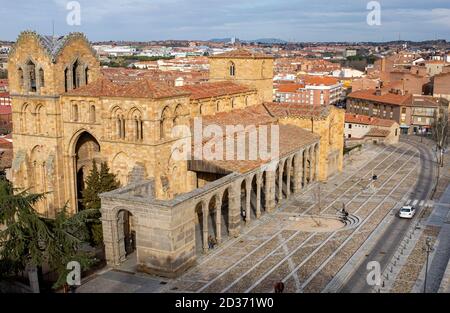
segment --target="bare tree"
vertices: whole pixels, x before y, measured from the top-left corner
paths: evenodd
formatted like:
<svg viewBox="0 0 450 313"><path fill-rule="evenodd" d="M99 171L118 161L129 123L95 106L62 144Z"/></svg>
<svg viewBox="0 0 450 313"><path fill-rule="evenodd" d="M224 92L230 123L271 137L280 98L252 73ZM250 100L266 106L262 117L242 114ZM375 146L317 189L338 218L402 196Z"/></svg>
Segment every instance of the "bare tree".
<svg viewBox="0 0 450 313"><path fill-rule="evenodd" d="M449 107L449 101L441 97L438 108L435 110L434 119L432 126L433 139L435 140L437 148L438 156L438 161L440 166L443 167L444 149L446 148L447 144L449 129L449 113L448 115Z"/></svg>

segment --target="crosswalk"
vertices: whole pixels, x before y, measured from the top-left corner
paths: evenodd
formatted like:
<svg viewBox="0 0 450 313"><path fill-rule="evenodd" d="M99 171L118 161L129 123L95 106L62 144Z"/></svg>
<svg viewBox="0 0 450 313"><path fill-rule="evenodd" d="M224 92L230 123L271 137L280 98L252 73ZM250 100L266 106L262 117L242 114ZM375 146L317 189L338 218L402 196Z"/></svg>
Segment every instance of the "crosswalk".
<svg viewBox="0 0 450 313"><path fill-rule="evenodd" d="M405 203L405 205L409 205L415 207L431 207L434 205L434 201L432 200L414 199L408 199Z"/></svg>

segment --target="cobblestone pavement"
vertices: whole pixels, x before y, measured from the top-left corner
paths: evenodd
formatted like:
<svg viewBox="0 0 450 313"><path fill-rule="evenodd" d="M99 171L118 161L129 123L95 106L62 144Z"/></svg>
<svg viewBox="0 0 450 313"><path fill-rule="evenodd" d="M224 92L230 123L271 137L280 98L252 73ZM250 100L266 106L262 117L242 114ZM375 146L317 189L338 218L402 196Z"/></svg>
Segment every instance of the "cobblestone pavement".
<svg viewBox="0 0 450 313"><path fill-rule="evenodd" d="M418 177L420 160L418 149L406 143L400 143L395 146L375 146L364 150L347 160L344 173L334 177L320 187L320 206L317 195L318 186L311 186L307 191L288 200L273 214L264 216L259 220L242 229L242 235L225 243L207 255L199 258L197 265L176 280L172 281L161 290L169 292L271 292L275 282L281 281L285 282L287 292L320 292L358 249L382 220L397 207L401 199L410 192ZM352 227L330 232L305 232L295 227L294 217L320 213L329 216L336 215L344 203L349 212L359 218L359 222ZM370 180L374 173L379 177L371 188Z"/></svg>

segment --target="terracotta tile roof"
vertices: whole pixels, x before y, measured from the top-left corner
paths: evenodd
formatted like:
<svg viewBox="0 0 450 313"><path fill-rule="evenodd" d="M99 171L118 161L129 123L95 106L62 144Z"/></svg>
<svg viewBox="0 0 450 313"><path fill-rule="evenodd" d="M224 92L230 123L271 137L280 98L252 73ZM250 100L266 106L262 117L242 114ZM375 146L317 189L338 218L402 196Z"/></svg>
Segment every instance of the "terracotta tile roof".
<svg viewBox="0 0 450 313"><path fill-rule="evenodd" d="M316 86L325 85L329 86L338 84L339 82L339 80L333 77L319 76L308 76L304 78L304 83L307 85L314 85Z"/></svg>
<svg viewBox="0 0 450 313"><path fill-rule="evenodd" d="M437 108L439 105L440 98L422 96L414 96L410 105L416 107L432 107Z"/></svg>
<svg viewBox="0 0 450 313"><path fill-rule="evenodd" d="M273 59L273 56L267 55L262 53L250 51L246 49L241 48L220 54L210 56L210 58L243 58L264 59Z"/></svg>
<svg viewBox="0 0 450 313"><path fill-rule="evenodd" d="M371 128L368 133L366 133L365 137L387 137L390 133L390 131L389 130L377 128L375 127L376 128Z"/></svg>
<svg viewBox="0 0 450 313"><path fill-rule="evenodd" d="M189 95L189 93L178 88L169 86L169 85L158 82L156 82L145 79L125 84L114 83L108 79L102 77L96 81L76 89L70 91L64 94L70 96L108 97L119 97L142 98L151 98L153 99L185 96Z"/></svg>
<svg viewBox="0 0 450 313"><path fill-rule="evenodd" d="M396 123L395 121L386 119L383 119L362 115L347 113L345 115L345 122L348 123L359 124L376 126L383 127L390 127Z"/></svg>
<svg viewBox="0 0 450 313"><path fill-rule="evenodd" d="M317 118L326 117L329 112L329 106L313 106L309 104L289 103L268 102L263 105L265 106L272 116L279 118L290 117L288 116L303 118Z"/></svg>
<svg viewBox="0 0 450 313"><path fill-rule="evenodd" d="M271 160L263 160L260 158L251 161L249 157L248 130L239 133L247 137L245 160L238 160L236 150L234 150L234 160L226 160L226 126L241 125L244 127L254 125L257 129L265 125L278 125L279 130L279 156L283 157L306 146L319 141L320 136L312 133L308 131L292 125L279 125L277 123L277 119L270 115L262 105L241 109L226 113L220 113L213 116L207 116L202 118L202 124L203 128L213 124L221 127L225 135L221 137L223 146L223 160L204 160L200 161L210 166L220 169L225 172L232 172L245 173L263 165ZM271 135L271 128L267 127L268 142L267 145L270 153ZM211 138L204 138L203 143L207 142L211 144ZM237 134L233 141L236 148L237 143Z"/></svg>
<svg viewBox="0 0 450 313"><path fill-rule="evenodd" d="M254 91L254 89L241 85L231 82L223 81L225 82L210 82L194 85L190 85L179 87L177 88L191 94L190 99L201 99L229 95Z"/></svg>
<svg viewBox="0 0 450 313"><path fill-rule="evenodd" d="M379 95L375 95L376 90L370 89L372 90L362 90L353 92L348 95L348 98L360 99L365 100L401 106L406 104L410 102L412 97L412 94L401 95L390 93Z"/></svg>
<svg viewBox="0 0 450 313"><path fill-rule="evenodd" d="M11 149L13 148L12 144L13 143L9 141L4 138L0 138L0 149Z"/></svg>
<svg viewBox="0 0 450 313"><path fill-rule="evenodd" d="M278 92L289 93L295 93L300 89L304 88L305 86L301 84L289 83L291 84L280 84L280 86L278 88Z"/></svg>

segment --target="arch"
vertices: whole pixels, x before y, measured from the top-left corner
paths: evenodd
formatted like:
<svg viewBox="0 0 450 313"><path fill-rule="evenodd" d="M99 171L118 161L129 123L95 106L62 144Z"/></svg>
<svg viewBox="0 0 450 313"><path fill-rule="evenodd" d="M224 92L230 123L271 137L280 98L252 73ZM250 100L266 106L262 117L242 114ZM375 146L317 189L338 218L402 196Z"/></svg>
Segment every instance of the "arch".
<svg viewBox="0 0 450 313"><path fill-rule="evenodd" d="M117 229L119 249L119 259L124 261L132 254L136 251L136 223L135 216L129 211L125 209L120 209L117 213Z"/></svg>
<svg viewBox="0 0 450 313"><path fill-rule="evenodd" d="M72 64L71 68L72 70L72 78L71 76L72 82L72 89L76 89L80 87L82 82L81 79L81 73L82 67L78 59L76 59Z"/></svg>
<svg viewBox="0 0 450 313"><path fill-rule="evenodd" d="M96 108L94 104L92 103L94 102L90 102L89 105L89 119L90 123L95 123L96 121Z"/></svg>
<svg viewBox="0 0 450 313"><path fill-rule="evenodd" d="M88 66L86 66L84 70L85 82L86 86L89 83L90 79L90 70Z"/></svg>
<svg viewBox="0 0 450 313"><path fill-rule="evenodd" d="M23 133L27 133L31 131L32 120L32 116L31 105L27 103L25 103L22 108L22 113L21 111L22 119L22 126L21 124L22 131Z"/></svg>
<svg viewBox="0 0 450 313"><path fill-rule="evenodd" d="M27 63L26 65L27 67L28 85L29 91L34 92L38 91L37 90L37 85L36 70L36 66L34 62L30 59Z"/></svg>
<svg viewBox="0 0 450 313"><path fill-rule="evenodd" d="M236 74L236 67L234 62L230 61L229 64L229 73L231 77L234 77Z"/></svg>
<svg viewBox="0 0 450 313"><path fill-rule="evenodd" d="M75 176L76 188L74 192L75 204L79 210L83 210L82 199L82 193L85 187L85 181L92 167L92 161L96 159L97 163L101 163L100 149L100 145L97 139L92 134L85 130L81 130L72 137L70 145L69 144L70 155L74 155L74 160L73 164Z"/></svg>
<svg viewBox="0 0 450 313"><path fill-rule="evenodd" d="M78 121L79 119L79 108L78 104L74 101L71 102L72 106L72 121Z"/></svg>
<svg viewBox="0 0 450 313"><path fill-rule="evenodd" d="M24 73L22 67L20 67L17 69L19 82L19 87L22 88L24 87Z"/></svg>
<svg viewBox="0 0 450 313"><path fill-rule="evenodd" d="M161 114L160 123L160 139L164 139L167 137L170 126L170 118L169 120L170 114L170 110L168 106L167 106L162 110Z"/></svg>
<svg viewBox="0 0 450 313"><path fill-rule="evenodd" d="M38 104L35 111L35 118L36 132L37 134L41 134L43 132L42 130L42 126L45 125L46 125L46 112L45 108L42 104Z"/></svg>
<svg viewBox="0 0 450 313"><path fill-rule="evenodd" d="M206 113L206 109L207 105L208 104L204 103L200 105L199 110L200 115L205 115Z"/></svg>
<svg viewBox="0 0 450 313"><path fill-rule="evenodd" d="M142 114L141 110L135 107L130 110L128 116L130 117L128 118L132 120L134 131L133 129L134 135L134 140L138 141L143 140L143 127Z"/></svg>
<svg viewBox="0 0 450 313"><path fill-rule="evenodd" d="M196 253L199 254L203 253L204 243L204 218L203 209L206 205L206 204L202 199L202 201L196 204L195 207L195 223L194 227L195 231L195 241Z"/></svg>
<svg viewBox="0 0 450 313"><path fill-rule="evenodd" d="M39 71L39 84L40 88L45 87L45 77L43 68L40 68Z"/></svg>

